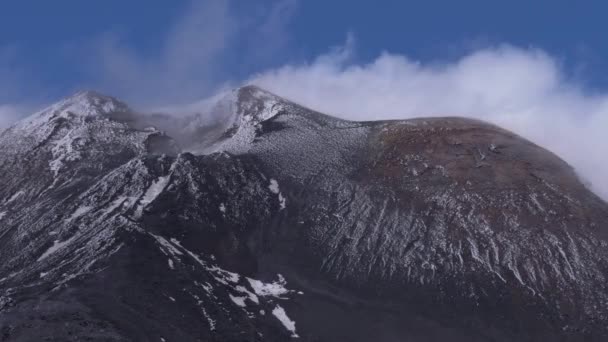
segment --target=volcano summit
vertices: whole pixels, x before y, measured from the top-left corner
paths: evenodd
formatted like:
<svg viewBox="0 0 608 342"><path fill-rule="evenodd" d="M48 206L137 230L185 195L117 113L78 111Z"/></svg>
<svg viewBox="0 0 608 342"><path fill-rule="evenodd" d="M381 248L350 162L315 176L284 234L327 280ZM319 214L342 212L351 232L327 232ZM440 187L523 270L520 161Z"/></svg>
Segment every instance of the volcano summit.
<svg viewBox="0 0 608 342"><path fill-rule="evenodd" d="M206 113L176 119L163 114L141 115L116 99L91 92L81 92L23 120L0 133L0 341L584 341L608 340L608 204L589 191L566 163L552 153L508 131L483 122L460 118L443 118L366 122L345 121L313 111L251 85L230 92L209 105Z"/></svg>

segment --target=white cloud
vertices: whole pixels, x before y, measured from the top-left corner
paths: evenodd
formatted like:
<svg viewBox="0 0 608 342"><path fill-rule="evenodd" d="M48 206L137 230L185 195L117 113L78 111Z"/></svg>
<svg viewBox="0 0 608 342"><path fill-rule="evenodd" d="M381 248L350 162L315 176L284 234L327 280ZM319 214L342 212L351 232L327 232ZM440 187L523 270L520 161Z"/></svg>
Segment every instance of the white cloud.
<svg viewBox="0 0 608 342"><path fill-rule="evenodd" d="M246 64L253 66L262 59L268 58L287 46L290 37L286 34L286 28L298 4L298 0L276 0L268 6L260 4L249 4L245 7L256 9L255 13L239 13L235 9L236 0L208 0L204 1L192 1L182 16L178 18L174 24L163 37L157 37L161 43L156 51L144 53L135 49L119 35L107 33L101 39L93 40L93 60L88 64L93 86L146 107L166 106L195 100L210 94L215 90L234 80L236 71L231 69L237 60L237 65Z"/></svg>
<svg viewBox="0 0 608 342"><path fill-rule="evenodd" d="M22 111L20 111L18 107L12 106L13 105L0 104L0 130L6 128L20 117L21 117Z"/></svg>
<svg viewBox="0 0 608 342"><path fill-rule="evenodd" d="M230 11L228 1L220 0L211 0L207 1L193 1L187 11L174 25L164 37L159 37L161 44L159 50L152 53L143 54L134 49L117 35L107 34L100 40L94 41L96 58L91 62L92 76L100 81L102 87L119 96L143 102L177 101L207 93L210 87L214 85L213 80L218 61L227 47L233 36L237 22Z"/></svg>
<svg viewBox="0 0 608 342"><path fill-rule="evenodd" d="M339 47L307 64L285 66L255 75L249 81L290 99L320 111L353 120L399 119L429 116L461 116L482 119L511 130L554 152L574 166L585 181L590 182L593 190L608 200L608 167L606 131L608 127L608 93L592 94L582 86L568 79L555 59L540 50L518 48L507 45L479 50L450 63L422 63L401 55L384 53L370 63L355 64L348 61L353 49L352 41L344 47Z"/></svg>

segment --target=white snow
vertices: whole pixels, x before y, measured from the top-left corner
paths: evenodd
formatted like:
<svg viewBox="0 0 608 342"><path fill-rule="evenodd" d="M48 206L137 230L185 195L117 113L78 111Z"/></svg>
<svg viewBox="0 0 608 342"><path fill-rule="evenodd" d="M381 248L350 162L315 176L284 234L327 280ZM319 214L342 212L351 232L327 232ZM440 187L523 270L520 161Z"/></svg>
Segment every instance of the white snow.
<svg viewBox="0 0 608 342"><path fill-rule="evenodd" d="M284 309L279 305L278 305L273 309L272 313L283 325L286 329L292 333L290 337L296 338L300 337L296 334L295 322L290 319L289 318L286 313Z"/></svg>
<svg viewBox="0 0 608 342"><path fill-rule="evenodd" d="M229 106L225 106L228 110L232 115L224 115L226 122L231 123L225 127L237 127L237 131L229 138L212 147L207 149L206 153L229 150L240 153L245 153L249 151L257 135L256 131L260 123L269 119L280 113L285 108L285 103L280 99L274 95L258 89L252 90L251 98L247 100L240 100L234 93L231 97L226 97L226 101L233 103ZM238 105L234 104L236 100L240 101Z"/></svg>
<svg viewBox="0 0 608 342"><path fill-rule="evenodd" d="M180 255L180 256L184 254L163 237L156 235L150 233L150 235L154 237L161 246L168 252L172 255L176 256Z"/></svg>
<svg viewBox="0 0 608 342"><path fill-rule="evenodd" d="M49 167L56 178L65 162L70 162L80 160L82 157L80 151L85 145L84 141L86 141L85 137L81 135L78 129L73 129L60 139L55 142L51 151L54 159L49 162Z"/></svg>
<svg viewBox="0 0 608 342"><path fill-rule="evenodd" d="M75 239L75 236L63 241L55 240L53 245L40 256L37 260L38 262L43 260L49 256L50 255L64 247L70 243Z"/></svg>
<svg viewBox="0 0 608 342"><path fill-rule="evenodd" d="M168 296L168 297L172 302L176 302L176 299L174 297Z"/></svg>
<svg viewBox="0 0 608 342"><path fill-rule="evenodd" d="M240 307L246 307L245 300L248 297L240 297L229 295L230 299L237 305Z"/></svg>
<svg viewBox="0 0 608 342"><path fill-rule="evenodd" d="M199 256L192 252L182 246L180 241L174 238L171 238L170 241L181 248L189 255L194 259L202 266L206 267L207 266L206 264Z"/></svg>
<svg viewBox="0 0 608 342"><path fill-rule="evenodd" d="M271 179L270 182L269 188L271 192L275 194L279 194L280 192L278 183L275 179Z"/></svg>
<svg viewBox="0 0 608 342"><path fill-rule="evenodd" d="M216 321L212 319L205 309L202 305L203 302L199 299L201 298L196 295L191 293L190 294L196 301L197 299L197 306L198 304L203 314L207 320L209 324L211 332L212 331L214 331L216 327Z"/></svg>
<svg viewBox="0 0 608 342"><path fill-rule="evenodd" d="M67 220L69 222L74 220L84 215L94 208L91 206L82 206L78 208L77 208Z"/></svg>
<svg viewBox="0 0 608 342"><path fill-rule="evenodd" d="M175 238L166 239L162 237L153 235L162 246L164 250L173 255L189 255L204 268L209 271L214 273L213 278L219 283L232 289L229 299L240 308L247 308L247 300L254 304L259 305L262 300L257 296L266 297L270 297L278 299L288 299L281 296L294 292L285 288L286 280L278 273L278 280L271 283L265 283L259 280L243 277L251 287L251 290L243 284L239 284L241 277L239 274L225 270L215 265L210 264L202 259L199 255L185 248L180 241ZM280 306L277 306L273 313L292 334L292 337L298 337L295 331L295 322L291 321ZM190 293L198 302L199 306L208 320L211 327L215 329L215 321L209 317L201 305L202 303L197 295ZM195 282L196 285L204 289L208 294L212 295L213 291L213 286L207 283L203 284ZM174 267L173 261L169 258L168 263L170 268Z"/></svg>
<svg viewBox="0 0 608 342"><path fill-rule="evenodd" d="M221 273L225 275L230 282L236 283L239 281L240 277L237 273L231 272L221 269L217 268L218 269L222 272Z"/></svg>
<svg viewBox="0 0 608 342"><path fill-rule="evenodd" d="M207 312L204 307L201 307L203 314L207 320L209 324L210 328L211 331L215 331L216 325L216 321L210 317L210 316Z"/></svg>
<svg viewBox="0 0 608 342"><path fill-rule="evenodd" d="M257 296L256 295L252 293L244 287L242 286L236 286L236 290L247 295L250 300L256 304L259 304L259 300Z"/></svg>
<svg viewBox="0 0 608 342"><path fill-rule="evenodd" d="M224 203L221 203L219 207L219 210L223 213L227 212L226 211L226 208Z"/></svg>
<svg viewBox="0 0 608 342"><path fill-rule="evenodd" d="M118 208L123 205L123 203L129 198L125 196L121 196L111 202L111 204L103 210L103 215L107 215L111 213Z"/></svg>
<svg viewBox="0 0 608 342"><path fill-rule="evenodd" d="M279 279L277 282L269 283L264 283L258 280L250 278L247 278L248 281L256 294L263 297L268 296L272 296L278 298L283 295L287 294L291 291L285 288L286 282L283 277L279 274Z"/></svg>
<svg viewBox="0 0 608 342"><path fill-rule="evenodd" d="M168 265L170 269L174 269L174 265L173 260L169 259L168 260Z"/></svg>
<svg viewBox="0 0 608 342"><path fill-rule="evenodd" d="M283 109L284 105L283 100L273 94L258 88L254 89L251 89L251 99L248 101L243 101L240 103L243 110L243 114L248 117L253 113L255 114L256 123L267 120L275 116ZM256 108L261 101L264 107L260 110Z"/></svg>
<svg viewBox="0 0 608 342"><path fill-rule="evenodd" d="M163 176L165 177L160 177L150 185L150 186L144 195L141 201L146 204L150 203L163 191L167 184L169 180L169 176Z"/></svg>
<svg viewBox="0 0 608 342"><path fill-rule="evenodd" d="M286 200L280 191L278 182L274 179L271 179L270 182L269 186L268 186L271 192L278 195L278 197L280 205L281 210L286 208Z"/></svg>
<svg viewBox="0 0 608 342"><path fill-rule="evenodd" d="M174 238L171 238L171 243L178 246L182 249L196 261L202 266L208 270L220 275L222 277L214 277L216 280L225 285L229 283L238 283L239 279L240 279L240 275L223 269L217 266L210 266L204 261L196 254L182 246L180 241Z"/></svg>
<svg viewBox="0 0 608 342"><path fill-rule="evenodd" d="M21 190L12 195L6 202L6 204L10 203L17 199L19 197L25 194L26 193L22 190Z"/></svg>
<svg viewBox="0 0 608 342"><path fill-rule="evenodd" d="M153 201L160 195L167 185L169 181L169 176L163 176L165 177L160 177L151 184L146 191L142 197L139 205L134 215L137 218L141 217L144 208Z"/></svg>
<svg viewBox="0 0 608 342"><path fill-rule="evenodd" d="M543 207L539 201L536 193L533 193L529 195L530 198L536 207L536 208L542 212L545 212L545 208Z"/></svg>
<svg viewBox="0 0 608 342"><path fill-rule="evenodd" d="M103 96L87 91L82 91L54 106L53 109L61 111L62 116L65 116L69 113L84 116L91 116L107 114L119 110L123 109L124 106L111 98Z"/></svg>
<svg viewBox="0 0 608 342"><path fill-rule="evenodd" d="M5 211L1 211L3 212L0 212L0 220L1 220L6 216L6 212Z"/></svg>
<svg viewBox="0 0 608 342"><path fill-rule="evenodd" d="M225 285L228 285L228 283L238 283L240 276L239 274L225 270L219 267L214 265L210 266L198 256L198 255L182 246L180 241L174 238L171 238L171 243L178 246L182 249L196 261L202 266L208 270L213 272L219 275L221 277L214 277L216 280Z"/></svg>

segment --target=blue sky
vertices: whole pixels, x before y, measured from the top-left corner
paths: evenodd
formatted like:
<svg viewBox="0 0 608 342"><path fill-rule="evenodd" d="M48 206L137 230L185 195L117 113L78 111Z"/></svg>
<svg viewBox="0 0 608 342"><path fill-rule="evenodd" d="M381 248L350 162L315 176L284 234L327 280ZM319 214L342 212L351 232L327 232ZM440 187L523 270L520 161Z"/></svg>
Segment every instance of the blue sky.
<svg viewBox="0 0 608 342"><path fill-rule="evenodd" d="M267 54L254 52L255 48L243 42L233 43L221 53L223 62L214 67L213 83L244 78L254 72L285 63L309 60L325 52L329 47L343 43L348 32L353 33L357 43L355 58L360 61L371 60L383 51L407 55L415 60L439 62L455 59L475 49L506 43L524 48L533 47L542 49L553 56L570 76L592 88L608 87L608 41L604 36L606 25L603 16L607 6L600 1L439 1L435 0L417 1L382 0L378 1L315 0L281 1L264 0L255 2L233 1L228 4L230 14L237 23L251 21L243 31L235 33L242 40L257 39L250 33L273 20L277 21L268 36L259 39L267 42L259 49L270 50ZM11 75L5 79L15 79L15 89L5 92L4 101L20 101L22 97L50 98L59 97L81 87L102 87L104 91L122 95L122 88L101 82L95 71L95 45L106 39L114 39L135 52L142 60L158 56L168 35L197 5L190 1L151 1L9 0L3 2L0 14L0 70ZM287 7L280 20L266 17L277 6ZM261 44L253 40L250 45Z"/></svg>
<svg viewBox="0 0 608 342"><path fill-rule="evenodd" d="M425 116L465 116L492 122L511 130L558 154L573 166L594 191L608 199L608 167L606 131L608 127L608 46L605 18L607 6L601 1L486 1L308 0L243 0L159 1L5 0L0 10L0 129L44 105L82 89L93 89L121 98L139 110L195 111L200 100L242 83L254 83L314 109L345 118L359 120L407 118Z"/></svg>

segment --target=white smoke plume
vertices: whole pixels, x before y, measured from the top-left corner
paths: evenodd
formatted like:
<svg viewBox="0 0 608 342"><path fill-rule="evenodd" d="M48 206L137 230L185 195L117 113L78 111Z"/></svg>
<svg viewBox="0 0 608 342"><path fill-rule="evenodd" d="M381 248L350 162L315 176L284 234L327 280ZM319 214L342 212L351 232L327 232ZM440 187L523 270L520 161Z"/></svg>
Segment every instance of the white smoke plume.
<svg viewBox="0 0 608 342"><path fill-rule="evenodd" d="M369 63L360 64L348 62L355 46L350 38L345 46L339 47L307 64L285 66L255 75L248 81L319 111L352 120L401 119L430 116L460 116L481 119L506 128L552 151L574 166L584 181L591 184L591 188L604 199L608 199L608 141L606 134L608 127L608 93L592 93L566 76L563 70L554 58L540 50L519 48L507 45L481 49L449 63L423 63L401 55L385 53Z"/></svg>

